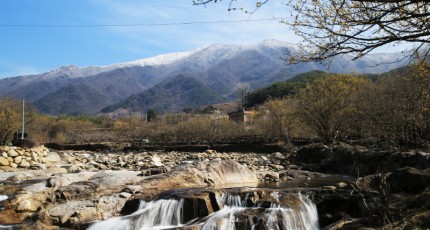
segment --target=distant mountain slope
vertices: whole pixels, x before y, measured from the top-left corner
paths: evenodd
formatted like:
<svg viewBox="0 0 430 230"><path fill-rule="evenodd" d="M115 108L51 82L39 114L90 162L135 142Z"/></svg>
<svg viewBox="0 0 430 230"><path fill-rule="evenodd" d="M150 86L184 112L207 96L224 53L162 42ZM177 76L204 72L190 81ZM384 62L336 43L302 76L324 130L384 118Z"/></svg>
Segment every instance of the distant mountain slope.
<svg viewBox="0 0 430 230"><path fill-rule="evenodd" d="M307 83L314 81L314 80L325 76L329 73L320 70L311 71L306 73L302 73L297 75L296 76L285 81L276 82L268 86L261 88L250 93L245 97L245 107L253 107L257 105L262 104L270 98L281 98L298 92L301 88L305 87Z"/></svg>
<svg viewBox="0 0 430 230"><path fill-rule="evenodd" d="M83 84L78 84L76 85L69 85L62 88L55 92L49 94L35 101L34 104L39 110L45 113L58 115L63 114L90 114L98 112L103 104L106 105L113 103L113 100L109 99L109 96L104 95L97 90L90 86Z"/></svg>
<svg viewBox="0 0 430 230"><path fill-rule="evenodd" d="M318 63L303 63L291 65L280 58L286 56L286 49L293 53L302 51L297 45L273 40L268 40L257 44L249 45L225 45L215 44L207 47L185 52L167 54L135 61L104 66L79 67L75 66L64 66L46 73L30 76L13 77L0 80L0 96L12 96L32 102L38 100L38 105L44 104L44 108L39 108L43 113L59 114L61 109L49 108L49 103L42 103L48 94L55 93L63 87L85 85L94 89L101 95L107 96L107 101L118 102L132 95L140 93L151 88L160 83L179 75L192 76L221 96L230 99L235 99L234 88L238 83L248 83L252 89L257 89L278 81L284 81L298 74L314 70L321 70L336 73L347 73L351 72L364 73L382 73L406 64L410 61L404 60L396 62L401 54L372 54L353 62L350 55L337 56L328 67ZM105 103L99 104L100 100L88 98L91 102L92 107L104 107ZM81 112L94 111L91 107L81 107ZM61 100L77 103L66 98ZM67 94L57 94L62 97ZM382 65L379 63L392 63Z"/></svg>
<svg viewBox="0 0 430 230"><path fill-rule="evenodd" d="M105 113L112 112L118 109L125 108L131 111L145 111L149 109L153 109L159 113L171 112L175 112L187 107L195 108L204 105L218 103L226 101L226 100L211 89L206 86L194 77L181 75L168 79L163 82L158 84L152 88L141 93L133 95L124 100L102 109L101 112Z"/></svg>

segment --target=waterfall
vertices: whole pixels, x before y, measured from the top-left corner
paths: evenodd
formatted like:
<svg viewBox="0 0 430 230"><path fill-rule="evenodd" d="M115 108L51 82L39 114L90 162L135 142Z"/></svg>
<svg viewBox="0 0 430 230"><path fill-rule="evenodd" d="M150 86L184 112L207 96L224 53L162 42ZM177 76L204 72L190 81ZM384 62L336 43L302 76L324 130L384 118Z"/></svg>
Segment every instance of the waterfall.
<svg viewBox="0 0 430 230"><path fill-rule="evenodd" d="M266 210L267 224L266 224L269 229L279 230L280 229L308 229L310 230L315 229L319 229L318 214L315 205L307 198L301 194L297 194L300 201L295 207L282 207L278 204L272 203L270 208Z"/></svg>
<svg viewBox="0 0 430 230"><path fill-rule="evenodd" d="M141 201L139 206L139 210L132 214L127 216L121 217L117 217L113 218L103 221L97 222L89 227L89 229L96 230L107 230L111 229L114 230L155 229L161 229L178 226L182 226L183 206L183 200L165 200L161 199L163 200L159 200L148 202Z"/></svg>
<svg viewBox="0 0 430 230"><path fill-rule="evenodd" d="M212 213L208 216L200 219L193 220L191 225L184 224L184 212L193 210L184 210L184 199L176 200L177 199L164 200L164 199L148 202L141 201L139 208L136 212L128 216L112 218L107 220L94 223L89 229L95 230L116 229L122 230L147 229L166 229L170 228L192 226L193 229L212 230L256 229L285 230L312 230L319 229L318 216L316 208L312 201L302 194L279 193L275 191L270 193L270 196L259 197L252 193L246 193L241 195L225 193L217 194L215 199L221 209Z"/></svg>
<svg viewBox="0 0 430 230"><path fill-rule="evenodd" d="M259 218L264 221L258 222L264 224L266 229L275 230L286 229L296 230L294 229L312 230L319 229L318 216L316 206L306 197L301 194L289 194L289 199L283 207L280 202L281 195L277 192L274 192L269 195L276 201L270 204L270 207L264 210L264 215ZM210 216L201 228L203 230L227 230L236 228L237 215L250 209L262 209L262 203L257 203L252 207L247 207L247 199L249 199L249 194L246 194L243 200L239 195L234 195L223 193L222 196L216 197L219 199L218 203L222 209ZM250 223L252 230L256 228L258 223L255 223Z"/></svg>

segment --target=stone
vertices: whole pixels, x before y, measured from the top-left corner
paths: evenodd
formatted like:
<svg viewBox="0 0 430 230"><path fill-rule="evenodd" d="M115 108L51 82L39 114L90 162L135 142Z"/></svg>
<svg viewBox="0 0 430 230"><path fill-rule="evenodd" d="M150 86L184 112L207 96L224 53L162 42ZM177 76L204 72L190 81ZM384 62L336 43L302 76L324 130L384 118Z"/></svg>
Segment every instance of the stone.
<svg viewBox="0 0 430 230"><path fill-rule="evenodd" d="M149 162L153 165L158 167L163 166L163 162L162 164L160 157L156 155L155 154L152 158L151 156L151 162Z"/></svg>
<svg viewBox="0 0 430 230"><path fill-rule="evenodd" d="M336 187L341 188L349 187L348 186L348 184L344 182L340 182L336 184Z"/></svg>
<svg viewBox="0 0 430 230"><path fill-rule="evenodd" d="M32 159L32 160L37 161L39 161L39 155L36 153L32 153L32 157L31 155Z"/></svg>
<svg viewBox="0 0 430 230"><path fill-rule="evenodd" d="M92 221L96 219L101 219L101 216L97 208L95 207L86 207L79 209L75 212L74 216L76 216L76 220L74 222L71 217L70 219L72 224L73 223L76 224L88 222Z"/></svg>
<svg viewBox="0 0 430 230"><path fill-rule="evenodd" d="M141 175L142 176L149 176L156 175L168 172L170 171L170 168L168 167L159 167L155 168L151 168L144 170L142 170Z"/></svg>
<svg viewBox="0 0 430 230"><path fill-rule="evenodd" d="M51 221L55 224L63 224L68 221L71 216L75 214L78 210L82 210L86 208L87 207L94 207L94 203L91 201L68 201L70 202L58 204L54 206L48 208L48 212L50 215Z"/></svg>
<svg viewBox="0 0 430 230"><path fill-rule="evenodd" d="M60 162L61 160L61 158L58 153L54 152L46 152L45 156L44 154L45 159L46 159L50 162Z"/></svg>
<svg viewBox="0 0 430 230"><path fill-rule="evenodd" d="M218 151L209 149L204 152L207 154L213 155L218 153L216 152Z"/></svg>
<svg viewBox="0 0 430 230"><path fill-rule="evenodd" d="M333 190L331 191L338 189L334 186L323 186L322 188L326 190Z"/></svg>
<svg viewBox="0 0 430 230"><path fill-rule="evenodd" d="M16 197L11 203L16 206L15 210L25 212L33 212L37 211L46 200L46 199L47 198L40 194L21 194Z"/></svg>
<svg viewBox="0 0 430 230"><path fill-rule="evenodd" d="M5 158L9 157L8 156L7 152L2 152L1 156Z"/></svg>
<svg viewBox="0 0 430 230"><path fill-rule="evenodd" d="M274 180L278 180L279 178L279 174L275 172L269 172L267 173L266 173L264 177L265 179Z"/></svg>
<svg viewBox="0 0 430 230"><path fill-rule="evenodd" d="M271 164L269 166L274 169L277 170L283 170L284 168L285 167L281 165L277 165Z"/></svg>
<svg viewBox="0 0 430 230"><path fill-rule="evenodd" d="M2 210L0 213L0 226L3 227L3 225L15 225L16 223L21 223L26 219L34 213L28 212L16 212L15 210L9 209L5 209L7 210ZM35 229L33 228L21 228L21 227L18 229ZM9 226L5 226L5 229L11 229ZM15 230L14 226L11 228Z"/></svg>
<svg viewBox="0 0 430 230"><path fill-rule="evenodd" d="M19 164L21 163L22 159L22 157L20 156L18 156L14 158L14 163Z"/></svg>
<svg viewBox="0 0 430 230"><path fill-rule="evenodd" d="M57 201L66 201L80 199L91 198L96 191L98 187L99 186L95 183L90 181L79 181L66 186L62 186L58 188L55 192L55 197Z"/></svg>
<svg viewBox="0 0 430 230"><path fill-rule="evenodd" d="M20 164L19 165L20 167L27 168L31 166L29 162L25 160L22 160Z"/></svg>
<svg viewBox="0 0 430 230"><path fill-rule="evenodd" d="M31 167L30 168L34 170L43 170L47 169L46 165L39 163L31 163Z"/></svg>
<svg viewBox="0 0 430 230"><path fill-rule="evenodd" d="M285 158L285 157L282 153L278 152L274 152L276 153L273 153L270 155L270 159L273 160L284 160Z"/></svg>
<svg viewBox="0 0 430 230"><path fill-rule="evenodd" d="M18 164L14 163L10 163L10 167L14 168L18 168Z"/></svg>
<svg viewBox="0 0 430 230"><path fill-rule="evenodd" d="M394 191L398 189L401 191L405 191L414 193L422 191L430 186L430 169L421 170L416 168L407 167L406 168L402 168L394 171L388 176L387 181L392 185L391 187Z"/></svg>
<svg viewBox="0 0 430 230"><path fill-rule="evenodd" d="M9 160L8 159L4 157L0 157L0 165L3 166L9 166L10 164Z"/></svg>
<svg viewBox="0 0 430 230"><path fill-rule="evenodd" d="M18 152L13 149L12 149L8 151L8 156L11 157L15 157L19 155Z"/></svg>

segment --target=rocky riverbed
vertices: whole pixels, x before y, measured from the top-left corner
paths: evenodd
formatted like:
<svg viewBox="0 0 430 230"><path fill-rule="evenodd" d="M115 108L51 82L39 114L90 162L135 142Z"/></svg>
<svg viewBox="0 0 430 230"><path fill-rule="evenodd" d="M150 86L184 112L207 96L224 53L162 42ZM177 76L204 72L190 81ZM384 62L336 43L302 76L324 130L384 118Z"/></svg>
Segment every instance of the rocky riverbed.
<svg viewBox="0 0 430 230"><path fill-rule="evenodd" d="M207 189L218 194L225 193L225 188L255 188L257 194L270 187L270 194L278 194L279 191L304 194L315 203L318 212L319 226L326 229L355 229L359 227L391 229L405 227L405 229L419 227L425 228L430 226L430 188L429 153L422 151L401 151L393 148L373 149L358 146L340 145L327 146L323 145L310 145L269 154L251 153L220 153L214 150L196 153L188 152L158 151L102 152L80 151L52 151L42 146L32 149L0 148L0 154L5 160L1 167L0 180L0 229L5 226L9 228L56 229L60 228L85 229L95 221L109 219L115 216L130 214L137 210L138 201L149 202L160 198L160 194L177 194L178 189ZM200 199L198 195L187 193L188 198L195 203ZM236 189L228 194L241 194L243 200L250 196ZM15 159L19 156L27 162L29 166L19 164ZM198 210L208 210L209 206L204 205ZM202 202L211 205L209 210L213 210L212 202Z"/></svg>

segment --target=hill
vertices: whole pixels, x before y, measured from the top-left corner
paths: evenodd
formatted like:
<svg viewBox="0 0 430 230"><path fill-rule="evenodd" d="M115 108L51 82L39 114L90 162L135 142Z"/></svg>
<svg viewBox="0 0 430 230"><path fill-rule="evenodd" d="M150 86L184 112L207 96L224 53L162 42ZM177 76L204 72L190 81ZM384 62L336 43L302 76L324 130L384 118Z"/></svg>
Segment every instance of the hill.
<svg viewBox="0 0 430 230"><path fill-rule="evenodd" d="M175 77L168 79L141 93L132 95L126 99L116 103L101 110L104 113L108 113L122 108L131 111L147 111L148 109L152 109L159 113L174 112L182 110L184 108L196 108L203 105L225 102L227 100L195 78L188 76L180 75Z"/></svg>

